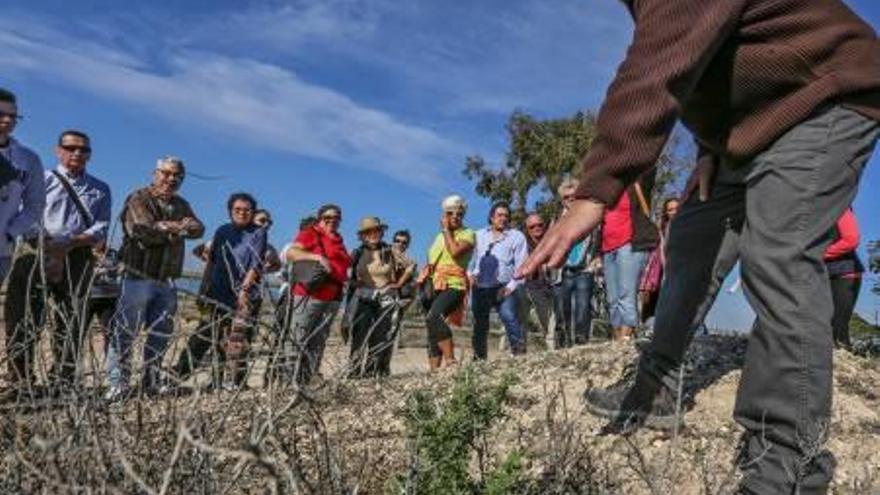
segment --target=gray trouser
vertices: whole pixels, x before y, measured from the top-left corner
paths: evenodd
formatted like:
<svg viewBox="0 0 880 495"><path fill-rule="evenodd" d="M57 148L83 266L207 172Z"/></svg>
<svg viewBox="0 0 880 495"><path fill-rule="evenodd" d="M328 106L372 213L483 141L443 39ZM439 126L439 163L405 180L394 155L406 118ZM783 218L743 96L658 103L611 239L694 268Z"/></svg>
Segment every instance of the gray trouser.
<svg viewBox="0 0 880 495"><path fill-rule="evenodd" d="M735 419L747 430L741 460L745 486L757 493L825 493L834 470L834 458L823 446L830 416L832 382L832 307L828 278L822 256L835 223L854 198L861 172L872 152L880 130L878 124L853 111L837 106L820 111L789 131L749 163L735 168L722 164L707 203L692 197L671 224L666 275L659 299L652 343L641 358L640 369L675 387L678 370L696 325L705 317L724 276L736 260L732 246L738 245L745 293L758 318L751 333L734 412Z"/></svg>
<svg viewBox="0 0 880 495"><path fill-rule="evenodd" d="M552 326L554 326L554 295L552 287L548 286L530 286L527 284L516 293L520 299L518 306L520 321L524 324L527 334L537 334L541 335L549 341L552 340Z"/></svg>
<svg viewBox="0 0 880 495"><path fill-rule="evenodd" d="M300 296L294 296L291 302L292 308L289 330L285 334L283 344L283 361L282 368L284 373L298 384L306 385L314 374L318 372L322 361L327 338L330 332L331 323L339 308L339 301L321 301Z"/></svg>

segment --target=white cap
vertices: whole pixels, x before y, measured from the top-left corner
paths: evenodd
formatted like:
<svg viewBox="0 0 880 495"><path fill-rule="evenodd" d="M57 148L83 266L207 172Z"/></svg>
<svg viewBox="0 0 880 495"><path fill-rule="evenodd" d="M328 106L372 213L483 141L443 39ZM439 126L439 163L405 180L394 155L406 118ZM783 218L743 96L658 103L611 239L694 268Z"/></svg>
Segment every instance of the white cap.
<svg viewBox="0 0 880 495"><path fill-rule="evenodd" d="M467 204L463 197L459 195L452 195L445 198L442 202L442 207L443 211L460 211L464 214L467 210Z"/></svg>

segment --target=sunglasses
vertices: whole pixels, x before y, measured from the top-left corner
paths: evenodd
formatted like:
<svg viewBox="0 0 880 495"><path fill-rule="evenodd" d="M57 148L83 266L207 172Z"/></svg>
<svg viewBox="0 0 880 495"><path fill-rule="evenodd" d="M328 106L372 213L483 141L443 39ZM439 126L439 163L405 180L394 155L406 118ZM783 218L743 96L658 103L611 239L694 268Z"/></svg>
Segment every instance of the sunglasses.
<svg viewBox="0 0 880 495"><path fill-rule="evenodd" d="M322 222L323 221L329 222L334 221L341 222L342 217L339 215L325 215L321 217Z"/></svg>
<svg viewBox="0 0 880 495"><path fill-rule="evenodd" d="M454 217L459 218L463 217L463 213L456 211L447 211L446 210L445 215L449 217Z"/></svg>
<svg viewBox="0 0 880 495"><path fill-rule="evenodd" d="M545 224L541 223L537 224L534 224L526 226L528 230L532 230L545 227Z"/></svg>
<svg viewBox="0 0 880 495"><path fill-rule="evenodd" d="M90 154L92 150L89 146L65 145L59 145L62 149L69 153L76 153L78 150L82 154Z"/></svg>
<svg viewBox="0 0 880 495"><path fill-rule="evenodd" d="M396 239L392 242L395 244L398 244L406 246L409 244L407 240L405 239Z"/></svg>
<svg viewBox="0 0 880 495"><path fill-rule="evenodd" d="M575 199L575 195L571 194L572 195L566 195L562 196L562 199L565 201L571 201Z"/></svg>

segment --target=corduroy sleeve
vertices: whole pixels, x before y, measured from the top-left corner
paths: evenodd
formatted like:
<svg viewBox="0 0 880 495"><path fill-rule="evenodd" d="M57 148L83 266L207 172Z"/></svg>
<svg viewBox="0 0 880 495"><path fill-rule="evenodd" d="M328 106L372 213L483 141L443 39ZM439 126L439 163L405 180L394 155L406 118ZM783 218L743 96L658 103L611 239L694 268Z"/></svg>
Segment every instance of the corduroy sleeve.
<svg viewBox="0 0 880 495"><path fill-rule="evenodd" d="M708 1L704 0L633 0L631 8L635 21L634 37L626 56L609 88L597 119L597 133L590 150L583 160L580 185L576 197L596 200L607 205L614 205L621 194L640 174L654 166L679 116L681 105L691 93L715 54L737 25L745 0Z"/></svg>

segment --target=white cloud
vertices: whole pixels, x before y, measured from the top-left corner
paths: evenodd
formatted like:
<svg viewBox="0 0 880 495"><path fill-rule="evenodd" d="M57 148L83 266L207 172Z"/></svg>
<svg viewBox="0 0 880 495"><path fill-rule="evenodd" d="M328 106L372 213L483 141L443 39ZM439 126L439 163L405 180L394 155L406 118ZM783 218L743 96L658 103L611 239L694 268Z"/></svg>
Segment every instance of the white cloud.
<svg viewBox="0 0 880 495"><path fill-rule="evenodd" d="M0 34L0 47L5 55L0 60L0 69L10 72L22 71L69 85L96 95L139 105L178 124L198 126L245 140L259 146L376 170L410 184L425 186L442 181L439 171L443 163L460 160L463 153L457 145L431 131L401 122L389 114L360 105L345 95L304 81L294 73L274 65L202 52L183 51L169 55L162 73L151 71L131 56L104 46L82 44L44 28L34 37L9 30ZM37 32L29 27L23 28L21 32Z"/></svg>
<svg viewBox="0 0 880 495"><path fill-rule="evenodd" d="M102 96L140 105L174 122L233 135L255 145L377 170L421 185L438 182L444 165L458 167L466 153L497 154L503 152L503 120L516 107L545 116L569 114L584 107L596 107L629 38L629 22L623 8L614 1L588 2L573 0L458 2L394 2L390 0L292 0L281 4L251 3L230 8L180 9L154 6L136 15L117 10L92 16L76 37L49 18L11 19L11 28L0 35L0 69L28 72Z"/></svg>
<svg viewBox="0 0 880 495"><path fill-rule="evenodd" d="M487 112L504 115L519 107L552 113L569 113L588 105L597 105L618 62L622 59L630 36L630 19L620 2L568 0L481 2L390 2L386 0L329 0L325 2L297 2L292 6L255 8L231 13L228 20L207 22L187 41L196 45L224 38L223 43L259 47L276 56L308 61L342 59L353 65L367 65L385 72L408 91L434 100L440 112L457 115Z"/></svg>
<svg viewBox="0 0 880 495"><path fill-rule="evenodd" d="M190 30L183 35L181 42L201 42L234 44L242 40L262 42L287 52L302 49L305 45L318 43L355 42L370 37L378 25L380 12L387 4L386 0L373 0L369 2L358 0L323 0L319 1L295 0L279 6L263 4L252 4L248 6L237 6L235 10L193 23ZM224 37L217 37L217 33L226 33Z"/></svg>

